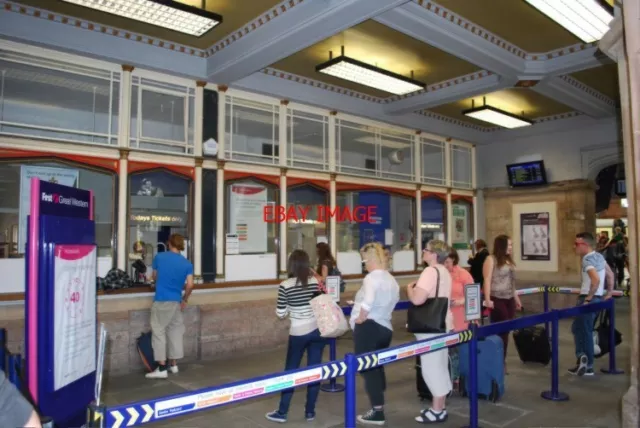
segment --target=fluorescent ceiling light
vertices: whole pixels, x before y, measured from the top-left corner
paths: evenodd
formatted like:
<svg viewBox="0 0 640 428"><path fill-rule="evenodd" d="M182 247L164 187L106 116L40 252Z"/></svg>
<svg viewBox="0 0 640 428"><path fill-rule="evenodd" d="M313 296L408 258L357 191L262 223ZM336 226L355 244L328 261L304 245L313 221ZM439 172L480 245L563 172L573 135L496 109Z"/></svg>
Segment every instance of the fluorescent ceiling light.
<svg viewBox="0 0 640 428"><path fill-rule="evenodd" d="M356 60L342 55L317 66L315 71L370 87L397 95L402 95L421 90L425 88L426 84L388 71Z"/></svg>
<svg viewBox="0 0 640 428"><path fill-rule="evenodd" d="M172 0L61 0L66 2L112 14L179 32L193 36L200 37L222 22L222 17L217 14Z"/></svg>
<svg viewBox="0 0 640 428"><path fill-rule="evenodd" d="M609 25L614 18L613 13L613 7L602 0L524 0L528 3L575 35L586 43L591 43L600 40L609 29Z"/></svg>
<svg viewBox="0 0 640 428"><path fill-rule="evenodd" d="M480 107L470 109L462 112L464 115L472 118L490 123L499 126L511 129L533 125L533 122L525 118L514 115L511 114L490 106L485 105Z"/></svg>

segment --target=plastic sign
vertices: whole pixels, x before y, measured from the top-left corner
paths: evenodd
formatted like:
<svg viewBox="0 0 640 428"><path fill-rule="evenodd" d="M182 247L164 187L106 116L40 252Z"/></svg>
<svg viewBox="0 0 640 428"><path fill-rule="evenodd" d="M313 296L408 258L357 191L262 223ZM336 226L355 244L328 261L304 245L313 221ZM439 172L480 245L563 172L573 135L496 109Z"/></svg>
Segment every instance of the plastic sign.
<svg viewBox="0 0 640 428"><path fill-rule="evenodd" d="M326 289L327 294L331 296L335 302L340 302L340 276L327 276L325 283Z"/></svg>
<svg viewBox="0 0 640 428"><path fill-rule="evenodd" d="M465 310L465 321L471 321L480 320L482 315L481 294L481 288L479 283L475 284L468 284L464 286Z"/></svg>

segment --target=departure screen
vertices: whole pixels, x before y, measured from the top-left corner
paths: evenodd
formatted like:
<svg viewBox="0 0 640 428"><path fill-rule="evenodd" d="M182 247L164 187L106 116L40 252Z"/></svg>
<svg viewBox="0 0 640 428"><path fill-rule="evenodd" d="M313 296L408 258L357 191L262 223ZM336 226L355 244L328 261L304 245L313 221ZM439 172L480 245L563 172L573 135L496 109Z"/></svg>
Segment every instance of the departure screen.
<svg viewBox="0 0 640 428"><path fill-rule="evenodd" d="M546 175L543 161L530 162L508 165L507 170L509 178L509 183L512 187L542 185L547 183Z"/></svg>

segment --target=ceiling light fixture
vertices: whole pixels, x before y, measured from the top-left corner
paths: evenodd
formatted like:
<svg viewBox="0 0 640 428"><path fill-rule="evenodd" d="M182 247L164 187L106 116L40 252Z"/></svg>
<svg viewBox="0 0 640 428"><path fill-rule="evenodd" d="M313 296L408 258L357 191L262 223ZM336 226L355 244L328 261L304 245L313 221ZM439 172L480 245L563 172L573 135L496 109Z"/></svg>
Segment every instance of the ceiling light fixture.
<svg viewBox="0 0 640 428"><path fill-rule="evenodd" d="M413 79L413 71L411 78L406 77L359 61L344 55L344 46L343 46L339 57L334 58L331 51L329 61L316 66L316 71L352 82L397 95L403 95L424 89L426 84Z"/></svg>
<svg viewBox="0 0 640 428"><path fill-rule="evenodd" d="M197 7L190 6L173 0L60 0L65 2L104 12L152 25L198 37L202 36L222 22L222 16Z"/></svg>
<svg viewBox="0 0 640 428"><path fill-rule="evenodd" d="M510 129L518 128L532 125L534 122L522 116L514 115L494 107L486 105L486 97L483 97L483 106L475 108L474 100L472 100L472 108L461 112L466 116L493 124L499 126Z"/></svg>
<svg viewBox="0 0 640 428"><path fill-rule="evenodd" d="M609 29L609 25L614 18L613 13L613 7L603 0L524 0L528 3L582 40L586 43L591 43L600 40Z"/></svg>

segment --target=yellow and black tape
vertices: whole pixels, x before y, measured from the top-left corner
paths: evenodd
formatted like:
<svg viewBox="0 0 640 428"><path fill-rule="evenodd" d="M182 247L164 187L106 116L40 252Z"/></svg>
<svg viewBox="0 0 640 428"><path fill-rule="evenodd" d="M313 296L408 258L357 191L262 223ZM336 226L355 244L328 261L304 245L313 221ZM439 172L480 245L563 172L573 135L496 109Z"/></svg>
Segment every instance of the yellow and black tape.
<svg viewBox="0 0 640 428"><path fill-rule="evenodd" d="M467 342L471 340L473 336L473 334L471 331L467 330L460 332L458 336L459 339L459 343L462 343Z"/></svg>
<svg viewBox="0 0 640 428"><path fill-rule="evenodd" d="M556 293L560 292L560 287L548 286L547 288L548 292L552 293ZM543 289L544 291L544 288Z"/></svg>

